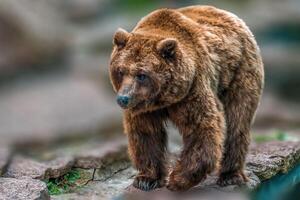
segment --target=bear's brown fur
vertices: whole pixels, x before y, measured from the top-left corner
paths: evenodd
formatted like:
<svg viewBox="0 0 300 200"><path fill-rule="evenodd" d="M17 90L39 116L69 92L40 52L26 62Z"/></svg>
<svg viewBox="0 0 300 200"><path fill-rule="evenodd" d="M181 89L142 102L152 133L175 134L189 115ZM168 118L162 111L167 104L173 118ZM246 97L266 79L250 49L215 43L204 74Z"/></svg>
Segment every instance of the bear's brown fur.
<svg viewBox="0 0 300 200"><path fill-rule="evenodd" d="M263 65L259 50L253 35L243 21L236 16L226 11L209 6L192 6L179 9L159 9L144 17L130 33L120 28L115 34L113 42L114 46L111 58L110 75L114 89L118 94L118 102L124 109L124 126L129 142L129 153L134 165L139 172L132 185L143 190L149 190L166 185L168 189L177 191L188 189L202 181L207 175L215 170L219 169L219 177L218 184L222 185L246 183L247 179L243 171L244 162L250 140L249 130L262 93L264 78ZM167 137L165 127L165 123L168 119L178 127L183 139L184 146L175 166L167 174L166 165L166 149Z"/></svg>

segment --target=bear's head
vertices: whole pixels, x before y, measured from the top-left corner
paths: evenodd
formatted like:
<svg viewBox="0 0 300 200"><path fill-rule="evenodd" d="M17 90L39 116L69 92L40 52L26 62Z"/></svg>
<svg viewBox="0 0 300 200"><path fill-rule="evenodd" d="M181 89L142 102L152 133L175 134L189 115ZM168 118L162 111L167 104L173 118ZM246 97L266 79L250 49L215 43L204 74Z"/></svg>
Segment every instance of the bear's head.
<svg viewBox="0 0 300 200"><path fill-rule="evenodd" d="M156 110L173 104L184 98L188 92L193 82L195 71L193 61L189 59L188 54L177 39L139 32L129 33L122 29L118 29L113 38L113 50L111 55L110 70L110 76L113 87L117 94L117 102L123 109L127 109L133 112L144 112Z"/></svg>

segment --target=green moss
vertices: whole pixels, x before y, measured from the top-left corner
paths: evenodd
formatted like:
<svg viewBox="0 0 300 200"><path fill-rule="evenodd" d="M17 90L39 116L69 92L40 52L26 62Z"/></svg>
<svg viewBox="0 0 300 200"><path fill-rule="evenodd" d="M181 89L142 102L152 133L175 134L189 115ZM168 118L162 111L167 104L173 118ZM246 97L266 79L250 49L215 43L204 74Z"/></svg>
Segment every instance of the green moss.
<svg viewBox="0 0 300 200"><path fill-rule="evenodd" d="M70 192L77 188L81 186L77 184L77 181L81 178L81 174L79 170L74 169L72 170L63 176L58 178L52 178L48 180L46 180L47 187L50 195L57 195Z"/></svg>
<svg viewBox="0 0 300 200"><path fill-rule="evenodd" d="M259 143L263 142L272 141L298 141L298 138L297 138L293 136L288 134L288 133L282 131L278 131L271 134L265 134L261 135L257 134L254 134L253 138L255 142Z"/></svg>

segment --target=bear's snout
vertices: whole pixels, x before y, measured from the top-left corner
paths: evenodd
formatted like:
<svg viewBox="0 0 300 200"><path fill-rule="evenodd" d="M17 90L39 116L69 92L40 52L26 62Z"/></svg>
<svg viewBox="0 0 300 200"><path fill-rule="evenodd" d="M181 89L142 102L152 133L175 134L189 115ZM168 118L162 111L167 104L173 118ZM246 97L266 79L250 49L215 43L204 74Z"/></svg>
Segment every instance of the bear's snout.
<svg viewBox="0 0 300 200"><path fill-rule="evenodd" d="M130 103L131 98L129 96L125 95L118 95L117 98L117 103L123 108L127 108Z"/></svg>

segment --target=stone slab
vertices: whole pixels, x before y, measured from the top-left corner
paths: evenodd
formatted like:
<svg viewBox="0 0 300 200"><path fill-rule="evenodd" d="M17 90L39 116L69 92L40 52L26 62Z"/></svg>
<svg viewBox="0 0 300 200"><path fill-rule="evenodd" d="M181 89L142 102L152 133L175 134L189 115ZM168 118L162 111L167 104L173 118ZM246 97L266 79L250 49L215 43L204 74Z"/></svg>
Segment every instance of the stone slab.
<svg viewBox="0 0 300 200"><path fill-rule="evenodd" d="M18 178L29 177L35 179L39 179L44 180L50 178L56 178L61 176L67 173L72 167L74 162L73 158L69 157L63 157L55 159L50 161L44 162L37 161L27 157L19 156L15 156L12 161L4 175L6 177L14 178Z"/></svg>
<svg viewBox="0 0 300 200"><path fill-rule="evenodd" d="M8 178L0 178L0 199L3 200L49 200L50 198L47 188L46 184L43 182L38 180L27 178L22 179Z"/></svg>

